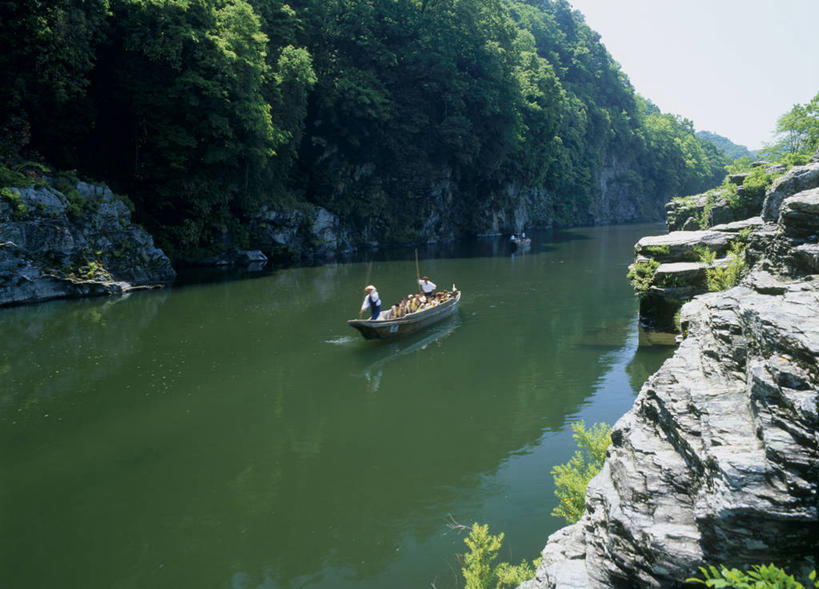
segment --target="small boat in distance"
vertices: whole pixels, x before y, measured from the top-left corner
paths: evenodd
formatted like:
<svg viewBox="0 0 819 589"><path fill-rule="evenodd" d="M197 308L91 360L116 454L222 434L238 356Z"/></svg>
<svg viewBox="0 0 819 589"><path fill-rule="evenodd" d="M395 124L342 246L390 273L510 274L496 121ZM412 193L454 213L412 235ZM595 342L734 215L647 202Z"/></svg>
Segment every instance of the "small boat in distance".
<svg viewBox="0 0 819 589"><path fill-rule="evenodd" d="M531 238L522 238L513 236L510 240L513 249L520 251L527 249L531 246Z"/></svg>
<svg viewBox="0 0 819 589"><path fill-rule="evenodd" d="M436 305L429 305L411 313L392 319L362 319L348 320L347 324L360 332L365 339L389 339L412 333L438 322L452 315L455 311L460 300L461 290L453 290L450 297Z"/></svg>

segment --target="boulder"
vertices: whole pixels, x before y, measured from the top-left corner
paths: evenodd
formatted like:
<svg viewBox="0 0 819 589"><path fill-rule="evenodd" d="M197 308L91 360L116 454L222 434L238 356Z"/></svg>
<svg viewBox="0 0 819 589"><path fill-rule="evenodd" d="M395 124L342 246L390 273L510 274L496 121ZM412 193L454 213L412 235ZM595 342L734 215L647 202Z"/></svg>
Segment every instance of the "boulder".
<svg viewBox="0 0 819 589"><path fill-rule="evenodd" d="M654 271L654 284L658 286L669 286L676 287L680 286L703 285L705 280L707 264L692 262L675 262L673 263L663 263Z"/></svg>
<svg viewBox="0 0 819 589"><path fill-rule="evenodd" d="M819 187L819 163L812 163L807 165L794 167L788 173L774 181L770 188L766 192L761 215L765 222L776 222L779 217L781 205L785 198L806 190Z"/></svg>
<svg viewBox="0 0 819 589"><path fill-rule="evenodd" d="M795 266L804 272L812 274L819 274L819 244L815 243L803 244L798 246L793 249L792 254Z"/></svg>
<svg viewBox="0 0 819 589"><path fill-rule="evenodd" d="M684 230L688 231L701 229L703 225L708 226L735 221L733 210L724 195L725 191L722 188L705 193L672 200L665 205L666 211L666 221L669 231Z"/></svg>
<svg viewBox="0 0 819 589"><path fill-rule="evenodd" d="M699 258L694 248L705 247L720 254L726 251L735 237L731 232L706 230L708 231L676 231L663 235L642 237L635 246L635 254L648 256L661 261L695 261Z"/></svg>
<svg viewBox="0 0 819 589"><path fill-rule="evenodd" d="M764 222L761 217L757 216L746 219L729 223L717 225L710 228L711 231L719 231L733 233L741 231L748 228L754 228L762 226Z"/></svg>
<svg viewBox="0 0 819 589"><path fill-rule="evenodd" d="M270 257L288 257L294 260L333 259L338 255L352 252L354 245L351 237L337 216L320 207L305 207L295 211L278 211L266 209L252 215L249 220L249 228L251 243ZM368 232L362 231L360 237L365 238Z"/></svg>
<svg viewBox="0 0 819 589"><path fill-rule="evenodd" d="M786 235L797 236L815 236L819 231L819 187L809 190L803 191L784 199L780 210L779 223L783 228Z"/></svg>

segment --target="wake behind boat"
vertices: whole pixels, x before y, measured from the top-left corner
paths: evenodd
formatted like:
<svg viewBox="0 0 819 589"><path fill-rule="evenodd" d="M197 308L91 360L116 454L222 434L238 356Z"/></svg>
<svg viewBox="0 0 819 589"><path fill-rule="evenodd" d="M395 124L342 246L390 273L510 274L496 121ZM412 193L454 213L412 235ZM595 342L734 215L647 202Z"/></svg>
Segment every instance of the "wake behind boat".
<svg viewBox="0 0 819 589"><path fill-rule="evenodd" d="M430 302L415 311L396 318L392 318L389 311L382 312L377 319L365 319L348 320L347 324L360 332L365 339L388 339L412 333L438 322L452 315L455 311L460 300L461 290L452 290L445 299L438 303Z"/></svg>

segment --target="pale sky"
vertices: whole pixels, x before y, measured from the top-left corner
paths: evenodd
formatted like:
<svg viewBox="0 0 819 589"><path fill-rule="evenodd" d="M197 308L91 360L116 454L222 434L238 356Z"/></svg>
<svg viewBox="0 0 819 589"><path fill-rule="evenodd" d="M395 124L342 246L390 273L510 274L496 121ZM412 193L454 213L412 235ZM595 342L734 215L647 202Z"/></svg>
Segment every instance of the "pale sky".
<svg viewBox="0 0 819 589"><path fill-rule="evenodd" d="M751 149L757 149L772 141L777 119L795 104L804 104L819 92L819 0L569 0L585 17L587 24L601 35L601 40L640 94L653 102L664 112L681 115L692 120L696 129L715 132Z"/></svg>

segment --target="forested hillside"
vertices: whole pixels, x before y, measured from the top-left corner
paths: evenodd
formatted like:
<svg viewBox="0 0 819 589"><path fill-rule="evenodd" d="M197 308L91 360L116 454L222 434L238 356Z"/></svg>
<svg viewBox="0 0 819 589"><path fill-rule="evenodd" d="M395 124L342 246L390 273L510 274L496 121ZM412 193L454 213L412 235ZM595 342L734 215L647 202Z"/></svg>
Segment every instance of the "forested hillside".
<svg viewBox="0 0 819 589"><path fill-rule="evenodd" d="M107 182L133 199L137 216L177 258L250 240L242 220L260 209L287 211L317 205L326 209L368 241L400 243L486 231L493 213L530 207L529 222L568 224L631 220L658 216L666 199L703 190L721 181L727 159L712 143L696 137L691 122L660 111L637 93L581 15L564 0L282 0L22 0L0 2L0 105L0 162L10 169L27 160L41 161ZM627 213L613 213L611 199L627 195L633 201Z"/></svg>
<svg viewBox="0 0 819 589"><path fill-rule="evenodd" d="M752 158L754 154L745 146L733 143L730 139L715 133L707 131L699 131L695 134L700 138L708 140L724 153L731 161L742 157Z"/></svg>

